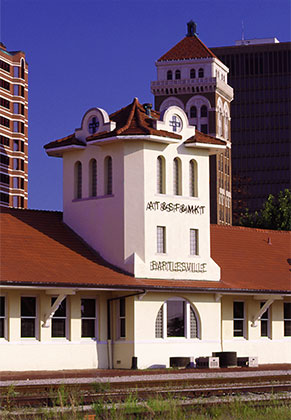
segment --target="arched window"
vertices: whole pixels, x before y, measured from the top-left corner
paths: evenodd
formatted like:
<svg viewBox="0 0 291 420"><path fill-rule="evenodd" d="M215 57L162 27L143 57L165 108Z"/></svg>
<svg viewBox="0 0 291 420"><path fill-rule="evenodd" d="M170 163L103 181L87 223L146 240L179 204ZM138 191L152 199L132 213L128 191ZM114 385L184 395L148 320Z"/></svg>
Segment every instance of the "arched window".
<svg viewBox="0 0 291 420"><path fill-rule="evenodd" d="M182 337L189 339L199 338L199 320L194 309L189 302L181 298L176 297L168 300L160 307L155 322L155 338Z"/></svg>
<svg viewBox="0 0 291 420"><path fill-rule="evenodd" d="M224 105L224 138L227 139L228 139L229 133L228 124L229 126L229 118L228 107L226 103Z"/></svg>
<svg viewBox="0 0 291 420"><path fill-rule="evenodd" d="M24 59L22 59L21 62L21 78L24 79L25 79L25 66Z"/></svg>
<svg viewBox="0 0 291 420"><path fill-rule="evenodd" d="M198 71L198 76L199 78L203 78L204 76L204 71L201 67Z"/></svg>
<svg viewBox="0 0 291 420"><path fill-rule="evenodd" d="M196 161L192 159L189 163L189 195L192 197L197 197L198 195L198 188L197 163Z"/></svg>
<svg viewBox="0 0 291 420"><path fill-rule="evenodd" d="M157 174L156 178L157 182L157 193L162 194L166 193L165 192L165 161L163 157L161 156L160 155L157 159Z"/></svg>
<svg viewBox="0 0 291 420"><path fill-rule="evenodd" d="M96 197L97 195L97 163L95 159L91 159L89 165L89 193L91 197Z"/></svg>
<svg viewBox="0 0 291 420"><path fill-rule="evenodd" d="M112 185L113 185L112 172L112 158L109 156L108 155L105 159L104 170L105 189L105 195L111 195L113 190Z"/></svg>
<svg viewBox="0 0 291 420"><path fill-rule="evenodd" d="M167 72L167 80L172 80L173 76L172 78L172 72L173 71L169 70Z"/></svg>
<svg viewBox="0 0 291 420"><path fill-rule="evenodd" d="M173 194L176 195L181 195L181 163L180 159L176 158L175 158L173 162Z"/></svg>
<svg viewBox="0 0 291 420"><path fill-rule="evenodd" d="M200 112L200 116L203 117L207 117L208 114L207 109L207 108L204 104L201 108Z"/></svg>
<svg viewBox="0 0 291 420"><path fill-rule="evenodd" d="M77 161L75 164L74 172L75 190L74 195L75 199L81 199L82 197L82 165L80 161Z"/></svg>
<svg viewBox="0 0 291 420"><path fill-rule="evenodd" d="M181 74L180 70L176 70L175 73L175 79L181 79Z"/></svg>
<svg viewBox="0 0 291 420"><path fill-rule="evenodd" d="M191 69L190 72L190 78L193 79L196 77L196 73L195 69Z"/></svg>
<svg viewBox="0 0 291 420"><path fill-rule="evenodd" d="M190 118L197 118L197 110L196 106L191 106L190 111Z"/></svg>

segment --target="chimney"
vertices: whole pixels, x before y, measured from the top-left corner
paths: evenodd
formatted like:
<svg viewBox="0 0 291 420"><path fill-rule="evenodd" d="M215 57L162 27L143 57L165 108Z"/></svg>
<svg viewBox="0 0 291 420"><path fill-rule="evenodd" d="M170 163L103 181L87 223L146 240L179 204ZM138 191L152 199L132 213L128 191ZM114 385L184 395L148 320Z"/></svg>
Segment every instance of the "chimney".
<svg viewBox="0 0 291 420"><path fill-rule="evenodd" d="M268 237L268 244L271 245L272 245L271 239L272 238Z"/></svg>

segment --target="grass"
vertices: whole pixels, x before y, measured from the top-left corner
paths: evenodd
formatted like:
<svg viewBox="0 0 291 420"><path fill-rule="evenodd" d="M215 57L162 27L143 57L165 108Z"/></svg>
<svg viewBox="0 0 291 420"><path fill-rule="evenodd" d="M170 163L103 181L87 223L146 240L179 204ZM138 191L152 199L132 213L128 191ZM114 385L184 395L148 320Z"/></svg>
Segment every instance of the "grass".
<svg viewBox="0 0 291 420"><path fill-rule="evenodd" d="M53 407L46 407L38 409L32 408L19 409L14 406L13 400L16 395L15 391L13 387L9 388L6 395L6 404L0 411L0 416L1 420L11 420L24 419L28 418L34 420L119 420L142 419L169 420L270 420L291 420L290 406L279 405L279 400L273 399L272 406L261 406L255 407L250 404L246 404L240 397L226 403L207 406L198 403L211 402L211 398L205 398L193 399L197 404L189 406L191 399L185 397L176 399L169 395L163 398L158 395L142 400L139 398L137 392L132 392L124 401L116 402L105 400L101 396L92 404L88 407L83 406L82 396L78 390L66 388L62 385L54 394L55 395ZM110 390L110 385L97 383L93 387L94 391L100 393L104 392L104 394ZM49 395L53 395L53 390Z"/></svg>

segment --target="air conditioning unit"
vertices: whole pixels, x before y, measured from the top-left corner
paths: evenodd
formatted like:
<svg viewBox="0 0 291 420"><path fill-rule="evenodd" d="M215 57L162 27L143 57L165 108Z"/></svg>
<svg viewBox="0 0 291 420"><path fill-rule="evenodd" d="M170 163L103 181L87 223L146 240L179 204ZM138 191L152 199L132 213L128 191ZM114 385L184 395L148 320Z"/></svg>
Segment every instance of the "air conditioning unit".
<svg viewBox="0 0 291 420"><path fill-rule="evenodd" d="M238 357L237 360L237 365L241 367L258 367L258 357Z"/></svg>
<svg viewBox="0 0 291 420"><path fill-rule="evenodd" d="M219 368L219 357L200 357L195 359L197 369L198 368Z"/></svg>

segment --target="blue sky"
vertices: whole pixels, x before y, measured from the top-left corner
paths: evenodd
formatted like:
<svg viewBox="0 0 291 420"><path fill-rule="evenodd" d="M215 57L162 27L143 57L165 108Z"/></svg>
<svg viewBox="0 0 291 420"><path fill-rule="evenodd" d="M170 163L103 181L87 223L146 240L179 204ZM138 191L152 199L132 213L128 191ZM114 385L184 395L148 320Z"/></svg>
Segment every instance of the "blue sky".
<svg viewBox="0 0 291 420"><path fill-rule="evenodd" d="M276 36L281 42L290 40L290 0L134 0L0 0L1 12L0 38L9 51L24 50L29 66L29 207L39 209L62 210L62 159L47 157L43 149L44 144L72 133L80 124L83 115L90 107L99 106L110 113L128 104L137 96L141 102L153 102L149 83L156 78L155 61L185 36L187 22L192 18L197 24L197 31L201 40L209 47L216 46L233 45L237 39L241 39L243 20L245 38L264 38Z"/></svg>

